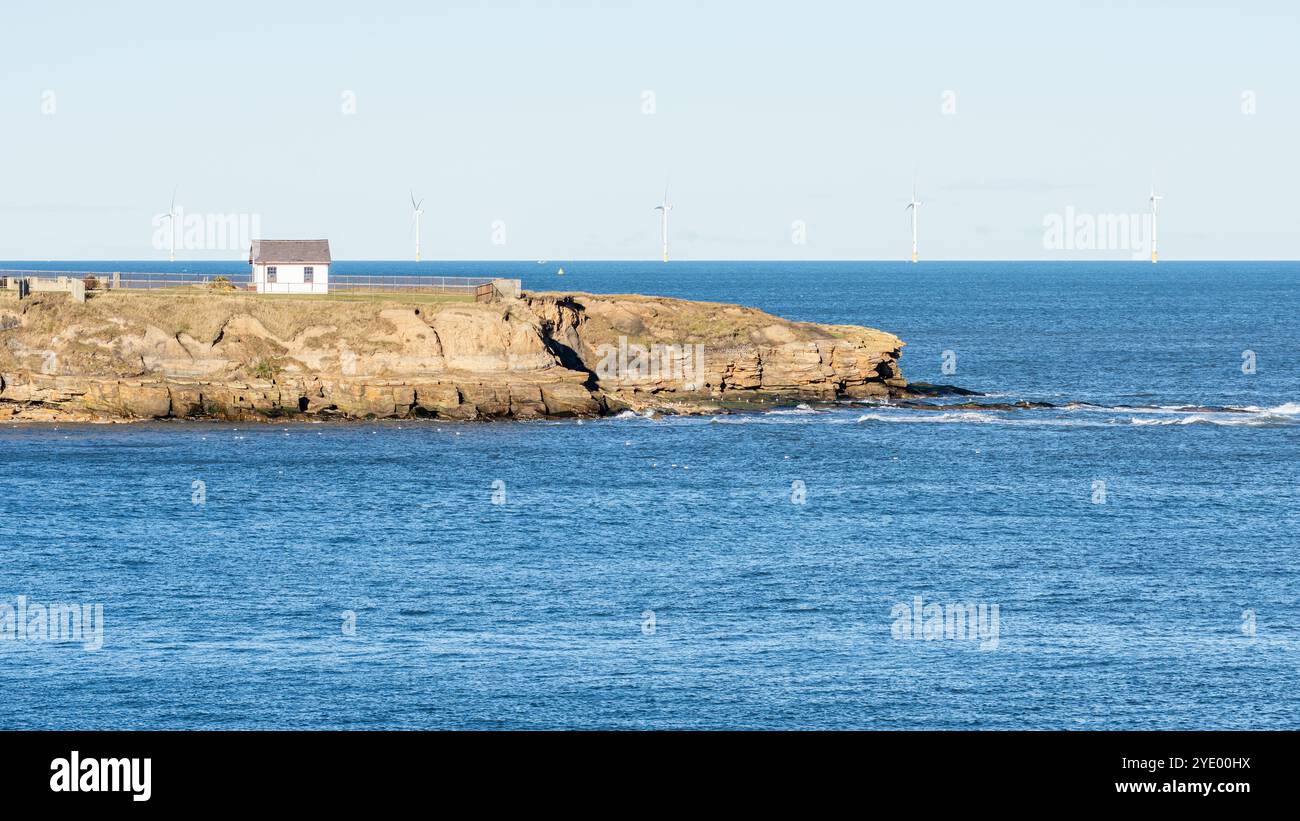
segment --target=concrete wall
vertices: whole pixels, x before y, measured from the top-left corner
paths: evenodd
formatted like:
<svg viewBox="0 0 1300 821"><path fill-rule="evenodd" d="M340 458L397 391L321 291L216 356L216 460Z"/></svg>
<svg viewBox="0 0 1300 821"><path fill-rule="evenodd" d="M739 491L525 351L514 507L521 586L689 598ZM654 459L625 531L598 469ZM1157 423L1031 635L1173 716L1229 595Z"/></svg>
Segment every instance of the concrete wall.
<svg viewBox="0 0 1300 821"><path fill-rule="evenodd" d="M17 291L19 279L26 279L31 293L46 292L59 292L70 293L75 302L85 302L86 292L84 280L76 277L62 276L58 277L9 277L6 281L6 288Z"/></svg>
<svg viewBox="0 0 1300 821"><path fill-rule="evenodd" d="M493 284L500 296L505 299L517 299L521 297L522 291L522 284L520 279L495 279Z"/></svg>
<svg viewBox="0 0 1300 821"><path fill-rule="evenodd" d="M499 279L492 280L490 290L481 285L476 288L475 302L496 302L506 300L518 299L522 296L521 279Z"/></svg>

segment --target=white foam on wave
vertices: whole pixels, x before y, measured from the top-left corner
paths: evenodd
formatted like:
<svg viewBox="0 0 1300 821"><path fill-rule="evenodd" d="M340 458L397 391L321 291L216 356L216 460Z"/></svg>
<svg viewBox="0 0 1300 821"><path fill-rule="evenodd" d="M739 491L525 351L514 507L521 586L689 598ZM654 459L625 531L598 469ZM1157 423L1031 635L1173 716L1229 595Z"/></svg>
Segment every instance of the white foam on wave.
<svg viewBox="0 0 1300 821"><path fill-rule="evenodd" d="M1088 403L1072 403L1059 408L1064 411L1078 411L1090 413L1141 414L1165 414L1178 412L1186 405L1148 406L1135 406L1119 405L1115 406L1095 405Z"/></svg>
<svg viewBox="0 0 1300 821"><path fill-rule="evenodd" d="M927 413L923 414L904 413L890 414L874 413L864 414L858 417L857 422L877 421L901 423L985 423L1005 421L997 417L990 416L988 412L963 411L965 412L945 412L934 414Z"/></svg>
<svg viewBox="0 0 1300 821"><path fill-rule="evenodd" d="M789 408L775 409L765 412L765 415L812 415L820 412L806 404L800 403L794 408Z"/></svg>
<svg viewBox="0 0 1300 821"><path fill-rule="evenodd" d="M651 420L656 418L656 411L652 409L646 411L642 413L638 413L630 409L626 409L610 418L617 420Z"/></svg>
<svg viewBox="0 0 1300 821"><path fill-rule="evenodd" d="M1147 426L1190 425L1211 425L1237 427L1276 427L1300 424L1300 419L1295 415L1271 413L1161 411L1153 409L1150 416L1127 413L1127 418L1112 415L1113 409L1102 409L1106 414L1091 417L1068 413L1068 409L1058 409L1062 414L1049 409L1041 409L1006 412L975 411L921 412L901 409L895 412L863 414L856 418L857 422L885 422L911 424L961 423L972 424L990 424L1019 427L1091 427L1102 428L1120 425Z"/></svg>
<svg viewBox="0 0 1300 821"><path fill-rule="evenodd" d="M1194 425L1203 424L1236 427L1274 427L1300 424L1300 403L1288 402L1271 407L1245 406L1241 407L1231 406L1218 410L1183 410L1177 407L1165 409L1166 418L1130 418L1130 424L1149 426L1154 425Z"/></svg>
<svg viewBox="0 0 1300 821"><path fill-rule="evenodd" d="M1290 402L1268 408L1246 407L1204 408L1193 409L1187 405L1143 406L1102 406L1079 403L1053 408L990 409L986 410L945 410L941 405L930 408L909 408L880 404L871 412L855 416L846 408L813 408L805 403L791 408L773 409L759 414L745 413L712 416L708 421L715 424L782 424L855 424L876 422L906 424L988 424L1019 427L1063 427L1078 428L1124 426L1208 425L1234 427L1281 427L1300 425L1300 403ZM653 414L625 410L612 418L618 420L645 420L654 418ZM668 415L662 420L690 422L692 418Z"/></svg>
<svg viewBox="0 0 1300 821"><path fill-rule="evenodd" d="M1256 414L1232 413L1217 414L1207 413L1195 413L1172 418L1145 418L1131 417L1129 424L1143 426L1192 425L1206 424L1219 426L1242 427L1276 427L1296 424L1297 420L1289 416L1265 413Z"/></svg>
<svg viewBox="0 0 1300 821"><path fill-rule="evenodd" d="M1274 415L1283 415L1287 416L1300 415L1300 402L1288 402L1277 406L1269 408L1264 408L1262 412Z"/></svg>
<svg viewBox="0 0 1300 821"><path fill-rule="evenodd" d="M1300 415L1300 403L1289 402L1273 407L1245 406L1197 407L1186 404L1177 405L1129 406L1124 405L1110 406L1094 405L1087 403L1072 403L1062 407L1062 411L1107 414L1171 415L1175 418L1163 420L1141 420L1141 424L1171 424L1203 422L1229 424L1218 417L1233 417L1249 419L1253 416L1291 417Z"/></svg>

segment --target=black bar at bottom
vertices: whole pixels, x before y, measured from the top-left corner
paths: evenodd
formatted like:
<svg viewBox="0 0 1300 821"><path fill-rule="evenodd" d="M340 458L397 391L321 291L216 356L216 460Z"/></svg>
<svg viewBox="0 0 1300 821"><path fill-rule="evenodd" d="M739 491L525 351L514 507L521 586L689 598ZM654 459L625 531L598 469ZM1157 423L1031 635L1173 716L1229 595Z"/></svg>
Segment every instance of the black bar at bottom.
<svg viewBox="0 0 1300 821"><path fill-rule="evenodd" d="M806 794L870 802L889 797L917 807L996 804L1043 808L1043 801L1074 805L1148 806L1194 799L1206 807L1224 808L1257 797L1285 799L1296 767L1296 732L1082 732L608 733L262 732L54 732L4 732L5 764L0 765L0 787L7 799L18 797L50 807L78 808L114 804L124 809L199 807L206 809L273 806L330 808L407 799L419 802L472 798L490 803L526 796L586 801L594 788L632 791L638 806L703 789L715 800L750 802L781 794ZM85 791L80 786L110 788L117 772L119 791ZM65 774L79 778L75 792Z"/></svg>

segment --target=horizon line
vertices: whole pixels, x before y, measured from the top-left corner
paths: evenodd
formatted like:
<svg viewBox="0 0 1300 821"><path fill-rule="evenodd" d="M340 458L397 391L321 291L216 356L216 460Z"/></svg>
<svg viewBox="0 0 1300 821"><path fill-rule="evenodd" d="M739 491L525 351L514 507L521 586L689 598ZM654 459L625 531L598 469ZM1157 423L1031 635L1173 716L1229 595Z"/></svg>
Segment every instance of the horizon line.
<svg viewBox="0 0 1300 821"><path fill-rule="evenodd" d="M560 258L542 261L531 259L450 258L417 261L404 258L359 258L333 258L330 263L347 262L397 263L423 265L473 263L478 264L525 264L532 265L602 263L643 263L661 266L729 263L822 264L892 263L914 265L960 263L1017 264L1038 263L1091 264L1104 263L1152 265L1145 257L1129 259L1100 258L1096 259L1071 258L1067 259L960 259L956 258L924 259L914 263L907 258L845 259L823 258L809 259L761 258L676 259L666 263L656 258ZM83 257L85 258L0 259L0 264L9 263L53 264L63 263L110 262L180 265L194 263L213 264L228 264L247 267L248 263L240 260L220 259L161 260L146 258L105 257ZM1224 258L1170 259L1162 257L1158 264L1201 263L1299 263L1300 258Z"/></svg>

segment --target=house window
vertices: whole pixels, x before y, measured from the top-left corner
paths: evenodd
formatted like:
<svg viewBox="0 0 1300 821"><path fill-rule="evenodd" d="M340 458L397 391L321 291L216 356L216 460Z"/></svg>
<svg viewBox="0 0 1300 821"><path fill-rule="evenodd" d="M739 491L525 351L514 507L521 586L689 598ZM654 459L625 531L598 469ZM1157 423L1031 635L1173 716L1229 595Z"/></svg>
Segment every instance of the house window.
<svg viewBox="0 0 1300 821"><path fill-rule="evenodd" d="M268 283L275 283L277 280L277 266L268 266L266 270L266 278Z"/></svg>
<svg viewBox="0 0 1300 821"><path fill-rule="evenodd" d="M304 283L314 283L314 268L311 266L304 266Z"/></svg>

